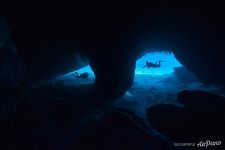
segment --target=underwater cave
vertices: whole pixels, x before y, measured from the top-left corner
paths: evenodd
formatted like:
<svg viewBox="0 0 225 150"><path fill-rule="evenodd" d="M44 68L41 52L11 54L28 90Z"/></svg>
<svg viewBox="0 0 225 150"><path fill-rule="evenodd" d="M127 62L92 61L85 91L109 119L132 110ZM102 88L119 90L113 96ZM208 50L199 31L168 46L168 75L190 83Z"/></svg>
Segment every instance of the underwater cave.
<svg viewBox="0 0 225 150"><path fill-rule="evenodd" d="M218 0L208 3L202 0L198 1L180 1L172 2L168 0L135 2L131 1L116 1L109 4L105 1L76 1L76 4L61 2L51 2L47 0L35 3L18 1L12 4L10 0L0 5L0 149L7 150L46 150L92 150L169 150L196 149L205 147L219 149L224 149L225 103L225 89L224 28L225 24L224 1Z"/></svg>

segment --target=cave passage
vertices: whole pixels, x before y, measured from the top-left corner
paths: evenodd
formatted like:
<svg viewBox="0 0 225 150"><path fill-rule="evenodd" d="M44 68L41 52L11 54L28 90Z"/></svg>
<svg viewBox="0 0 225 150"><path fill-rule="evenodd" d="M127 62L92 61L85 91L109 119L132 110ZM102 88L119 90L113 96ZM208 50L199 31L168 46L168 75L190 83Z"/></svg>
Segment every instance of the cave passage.
<svg viewBox="0 0 225 150"><path fill-rule="evenodd" d="M147 53L139 59L138 59L136 63L136 67L135 74L138 75L166 75L170 74L174 72L174 67L180 67L182 66L180 62L177 60L172 52L150 52L148 53ZM153 67L147 68L149 67L144 65L146 65L146 61L147 61L156 65L156 67L152 66ZM159 61L163 61L160 64L160 68L159 65Z"/></svg>
<svg viewBox="0 0 225 150"><path fill-rule="evenodd" d="M73 71L66 74L60 76L56 78L55 79L56 82L59 81L64 85L69 85L67 86L75 85L86 84L90 84L94 83L95 79L95 75L90 66L90 65L87 66L82 68L78 70ZM78 74L78 76L82 76L82 74L87 73L88 73L88 77L86 78L81 78L83 77L79 78L79 77L77 78L73 75L76 75L76 71Z"/></svg>
<svg viewBox="0 0 225 150"><path fill-rule="evenodd" d="M150 52L146 53L136 61L135 77L132 85L117 104L118 107L128 108L135 112L138 116L142 117L146 115L146 109L155 105L160 104L172 104L178 106L182 106L177 101L177 94L179 91L188 90L192 91L197 90L218 94L218 91L220 91L220 88L214 85L206 85L199 80L194 73L190 71L177 60L172 52L162 52L155 51L157 52ZM157 65L159 60L165 61L166 62L161 62L161 66L154 68L146 68L148 67L143 68L146 64L146 60L153 63L157 62ZM219 93L224 96L224 91L223 94Z"/></svg>

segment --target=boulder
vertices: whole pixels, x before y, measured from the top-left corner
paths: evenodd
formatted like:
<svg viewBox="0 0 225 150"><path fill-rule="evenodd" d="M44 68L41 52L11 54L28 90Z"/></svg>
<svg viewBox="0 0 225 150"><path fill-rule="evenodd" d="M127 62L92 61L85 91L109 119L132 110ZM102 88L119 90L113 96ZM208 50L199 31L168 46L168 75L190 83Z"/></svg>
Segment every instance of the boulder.
<svg viewBox="0 0 225 150"><path fill-rule="evenodd" d="M205 140L222 140L223 135L224 131L225 120L223 116L225 115L225 99L218 95L205 92L201 91L183 91L178 94L178 101L182 103L184 107L177 106L169 104L162 104L151 107L147 110L147 114L149 122L160 132L172 140L182 142L186 142L188 141L198 143ZM225 146L223 143L220 148Z"/></svg>

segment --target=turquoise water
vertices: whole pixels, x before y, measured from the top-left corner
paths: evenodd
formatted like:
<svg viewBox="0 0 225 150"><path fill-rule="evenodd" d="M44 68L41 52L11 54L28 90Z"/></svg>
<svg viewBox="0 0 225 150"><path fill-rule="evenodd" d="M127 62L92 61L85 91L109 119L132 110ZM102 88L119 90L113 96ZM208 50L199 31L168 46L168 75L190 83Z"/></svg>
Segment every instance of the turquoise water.
<svg viewBox="0 0 225 150"><path fill-rule="evenodd" d="M163 75L170 74L174 72L173 69L174 67L178 67L182 66L178 60L175 57L173 53L158 52L154 52L152 53L146 53L144 56L137 60L136 64L136 68L135 73L137 75ZM154 63L159 61L160 60L165 62L161 62L161 67L157 68L150 68L148 69L147 67L143 68L144 65L145 67L146 61L148 61Z"/></svg>
<svg viewBox="0 0 225 150"><path fill-rule="evenodd" d="M55 81L63 81L64 85L72 85L87 84L94 83L95 79L95 77L94 73L89 65L85 67L78 70L73 71L66 74L60 76L55 79ZM72 75L76 72L79 74L85 73L89 73L88 79L84 79L76 78Z"/></svg>
<svg viewBox="0 0 225 150"><path fill-rule="evenodd" d="M155 53L146 53L144 56L137 60L135 74L138 75L144 76L149 75L151 76L168 75L172 73L173 73L173 67L177 67L182 66L179 62L175 57L173 53L157 52L153 52ZM90 65L87 66L78 70L73 71L63 75L56 78L56 80L60 80L65 82L64 83L69 85L72 84L83 84L94 83L95 77L95 75L90 66ZM157 68L143 68L144 65L145 67L146 61L148 61L154 63L159 61L160 60L165 62L161 62L161 67ZM75 78L72 74L74 74L76 72L79 74L86 73L84 72L89 73L89 75L88 80L84 79Z"/></svg>

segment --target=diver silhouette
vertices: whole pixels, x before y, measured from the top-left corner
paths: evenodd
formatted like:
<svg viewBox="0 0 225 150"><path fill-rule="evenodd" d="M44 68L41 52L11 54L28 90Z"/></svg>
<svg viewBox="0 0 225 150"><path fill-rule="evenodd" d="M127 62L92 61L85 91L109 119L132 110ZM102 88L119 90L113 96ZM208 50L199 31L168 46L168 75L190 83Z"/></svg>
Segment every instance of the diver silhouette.
<svg viewBox="0 0 225 150"><path fill-rule="evenodd" d="M148 69L151 68L157 68L161 67L161 62L166 62L164 61L159 60L159 61L154 63L147 61L146 60L146 65L141 68L143 68L147 67Z"/></svg>
<svg viewBox="0 0 225 150"><path fill-rule="evenodd" d="M72 74L75 78L84 79L88 80L89 73L85 72L86 73L81 73L80 75L76 72L73 74Z"/></svg>

